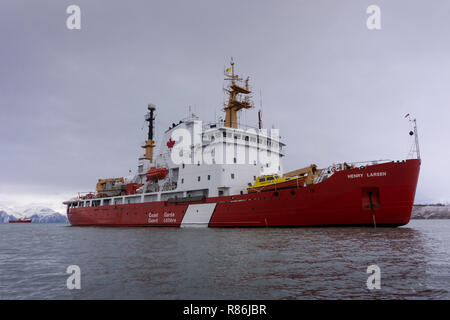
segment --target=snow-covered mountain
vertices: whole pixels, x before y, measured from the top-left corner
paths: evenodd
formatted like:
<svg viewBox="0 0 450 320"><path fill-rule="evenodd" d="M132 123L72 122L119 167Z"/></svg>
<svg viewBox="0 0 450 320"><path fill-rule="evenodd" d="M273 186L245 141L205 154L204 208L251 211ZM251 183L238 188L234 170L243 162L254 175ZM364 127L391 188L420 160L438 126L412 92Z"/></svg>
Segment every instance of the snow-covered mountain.
<svg viewBox="0 0 450 320"><path fill-rule="evenodd" d="M47 207L39 206L30 206L26 207L23 207L20 209L5 208L5 207L0 208L0 223L7 223L11 220L27 217L32 219L32 223L68 223L68 220L66 216L51 209Z"/></svg>
<svg viewBox="0 0 450 320"><path fill-rule="evenodd" d="M10 219L11 220L14 220L15 218L14 216L10 215L5 211L4 210L0 210L0 223L8 223Z"/></svg>
<svg viewBox="0 0 450 320"><path fill-rule="evenodd" d="M42 208L38 209L34 208L29 208L22 212L27 217L31 218L33 223L67 223L68 221L67 217L49 208Z"/></svg>

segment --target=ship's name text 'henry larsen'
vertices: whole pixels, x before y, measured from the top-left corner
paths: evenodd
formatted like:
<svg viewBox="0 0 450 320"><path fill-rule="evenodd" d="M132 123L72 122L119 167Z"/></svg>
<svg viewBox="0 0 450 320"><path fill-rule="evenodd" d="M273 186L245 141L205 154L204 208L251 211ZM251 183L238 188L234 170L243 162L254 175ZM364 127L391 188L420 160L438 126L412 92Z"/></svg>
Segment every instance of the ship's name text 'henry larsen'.
<svg viewBox="0 0 450 320"><path fill-rule="evenodd" d="M385 172L372 172L370 173L366 173L366 177L368 178L373 177L380 177L387 176L387 173ZM357 178L361 178L363 177L363 173L359 173L357 174L351 174L347 175L347 178L352 179Z"/></svg>

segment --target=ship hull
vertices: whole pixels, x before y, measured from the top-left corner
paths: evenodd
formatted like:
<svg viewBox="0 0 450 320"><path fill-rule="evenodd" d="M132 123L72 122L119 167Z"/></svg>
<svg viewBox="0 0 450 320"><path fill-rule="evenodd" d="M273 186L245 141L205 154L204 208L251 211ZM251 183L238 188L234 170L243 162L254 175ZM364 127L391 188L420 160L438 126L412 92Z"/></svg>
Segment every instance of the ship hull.
<svg viewBox="0 0 450 320"><path fill-rule="evenodd" d="M230 196L212 197L199 201L173 203L165 201L91 207L69 208L68 213L69 222L74 226L118 226L175 227L194 225L201 225L211 227L296 227L319 226L399 226L407 224L410 220L420 168L420 159L411 159L406 161L385 163L339 171L323 182L305 187L295 187L278 190Z"/></svg>
<svg viewBox="0 0 450 320"><path fill-rule="evenodd" d="M14 221L9 221L9 223L30 223L33 221L31 220L12 220Z"/></svg>

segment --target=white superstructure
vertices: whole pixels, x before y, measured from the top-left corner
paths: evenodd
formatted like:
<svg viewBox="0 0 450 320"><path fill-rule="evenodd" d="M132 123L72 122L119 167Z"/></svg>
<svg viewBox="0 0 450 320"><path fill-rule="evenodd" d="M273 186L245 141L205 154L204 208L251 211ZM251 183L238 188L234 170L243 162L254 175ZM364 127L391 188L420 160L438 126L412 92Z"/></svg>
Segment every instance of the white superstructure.
<svg viewBox="0 0 450 320"><path fill-rule="evenodd" d="M282 174L282 143L279 136L265 130L250 128L229 128L220 123L204 124L193 116L171 127L163 136L158 152L153 163L144 157L140 158L137 173L133 182L144 185L140 192L151 191L155 192L166 191L172 191L170 196L176 195L180 197L205 195L210 197L235 194L246 193L246 188L255 181L258 176L268 174ZM157 181L146 181L146 172L153 167L162 167L168 169L167 178ZM177 130L188 132L192 142L179 147L181 143L173 139ZM176 163L173 159L173 152L183 153L184 163ZM201 128L201 136L196 140L195 136ZM171 146L170 142L176 143Z"/></svg>

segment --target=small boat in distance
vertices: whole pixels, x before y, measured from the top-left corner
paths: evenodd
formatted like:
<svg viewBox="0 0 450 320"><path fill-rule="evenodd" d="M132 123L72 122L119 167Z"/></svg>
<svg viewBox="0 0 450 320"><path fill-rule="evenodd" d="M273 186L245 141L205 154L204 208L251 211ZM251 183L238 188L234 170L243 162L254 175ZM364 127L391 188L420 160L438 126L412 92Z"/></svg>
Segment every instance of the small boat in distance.
<svg viewBox="0 0 450 320"><path fill-rule="evenodd" d="M9 223L31 223L32 221L32 219L30 218L25 217L23 218L19 218L15 220L10 220Z"/></svg>

